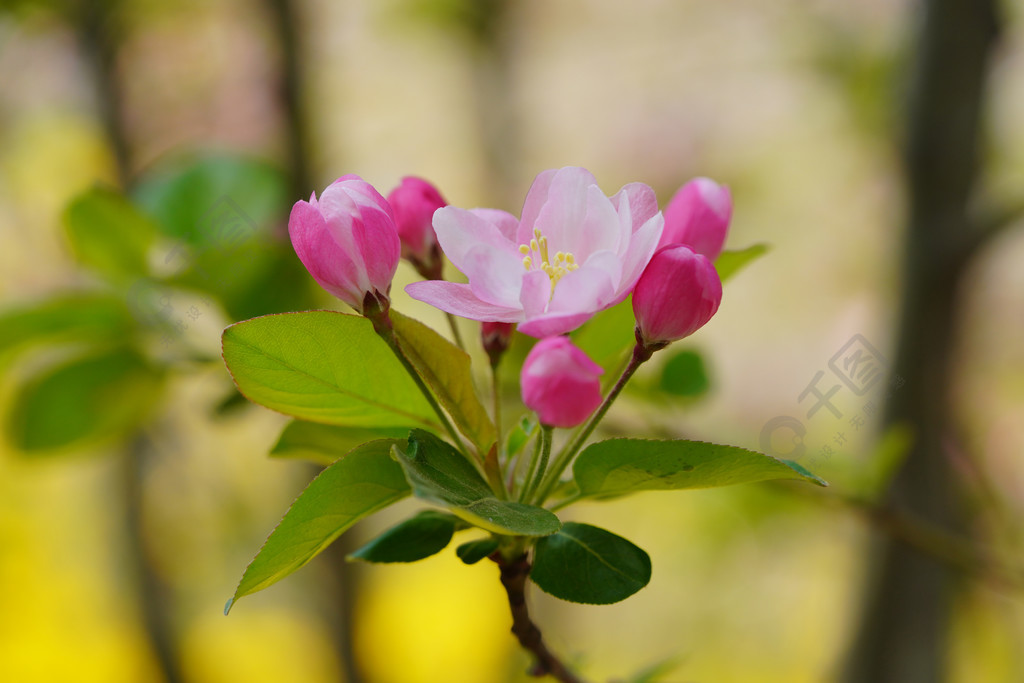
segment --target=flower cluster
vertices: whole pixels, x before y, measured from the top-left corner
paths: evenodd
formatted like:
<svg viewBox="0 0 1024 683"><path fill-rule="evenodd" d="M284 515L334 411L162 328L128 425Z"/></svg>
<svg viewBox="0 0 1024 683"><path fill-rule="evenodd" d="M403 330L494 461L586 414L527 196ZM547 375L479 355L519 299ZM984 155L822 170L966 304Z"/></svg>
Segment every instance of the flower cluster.
<svg viewBox="0 0 1024 683"><path fill-rule="evenodd" d="M454 550L466 565L488 558L498 565L520 644L535 656L531 675L579 680L544 644L527 611L525 591L527 579L554 597L586 604L610 604L628 598L651 581L651 559L643 549L613 532L577 521L564 521L555 513L581 500L605 500L642 491L696 488L775 479L796 479L826 485L797 464L733 446L688 440L618 437L589 441L596 427L639 367L664 347L697 331L717 313L723 289L714 262L720 259L733 209L729 189L703 177L685 183L662 210L651 187L631 182L609 197L587 170L569 167L541 172L534 181L518 217L498 209L452 207L431 183L407 177L385 197L358 176L345 176L293 208L288 226L295 251L317 282L361 314L319 311L264 316L230 326L223 335L224 359L243 395L293 418L280 442L325 442L312 450L334 460L303 492L247 568L228 606L300 568L354 523L410 494L433 506L388 529L348 557L371 562L415 562L443 550L458 531L473 527L478 533ZM453 340L392 308L391 287L401 257L423 278L405 287L409 296L445 312ZM491 407L481 401L463 334L467 319L479 322L479 346L490 362ZM503 365L520 365L518 388L527 413L503 433ZM337 426L348 441L353 426L377 437L341 454L328 437ZM613 330L631 305L635 325L631 357L625 358L632 339ZM757 248L724 256L720 262L733 273ZM602 348L599 364L584 351ZM444 277L448 263L462 276Z"/></svg>
<svg viewBox="0 0 1024 683"><path fill-rule="evenodd" d="M570 167L540 172L529 191L519 218L498 209L466 209L448 205L438 190L424 179L408 177L385 198L369 184L353 174L338 179L319 196L294 204L288 227L296 253L320 286L368 317L389 308L391 282L401 255L426 279L407 286L407 294L444 312L483 323L483 341L494 365L507 347L513 324L522 333L540 339L523 365L521 382L524 404L537 412L542 423L566 428L583 423L601 403L600 369L564 336L632 294L638 344L645 354L690 335L710 320L720 306L722 287L712 261L721 253L733 209L729 190L706 178L693 179L680 189L661 213L654 191L643 183L630 183L609 197L600 189L594 176L582 168ZM467 278L465 283L442 278L442 254Z"/></svg>

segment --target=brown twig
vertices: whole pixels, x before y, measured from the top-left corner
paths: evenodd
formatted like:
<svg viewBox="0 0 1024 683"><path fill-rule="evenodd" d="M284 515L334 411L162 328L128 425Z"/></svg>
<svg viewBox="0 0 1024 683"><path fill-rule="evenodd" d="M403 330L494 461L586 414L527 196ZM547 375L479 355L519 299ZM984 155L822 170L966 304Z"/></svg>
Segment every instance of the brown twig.
<svg viewBox="0 0 1024 683"><path fill-rule="evenodd" d="M513 621L512 632L517 638L521 646L535 657L535 665L529 670L530 675L537 677L549 675L564 683L582 683L584 682L568 669L545 645L540 630L531 620L526 602L525 592L526 580L532 567L525 553L514 560L506 560L497 553L491 558L499 565L501 582L507 593Z"/></svg>

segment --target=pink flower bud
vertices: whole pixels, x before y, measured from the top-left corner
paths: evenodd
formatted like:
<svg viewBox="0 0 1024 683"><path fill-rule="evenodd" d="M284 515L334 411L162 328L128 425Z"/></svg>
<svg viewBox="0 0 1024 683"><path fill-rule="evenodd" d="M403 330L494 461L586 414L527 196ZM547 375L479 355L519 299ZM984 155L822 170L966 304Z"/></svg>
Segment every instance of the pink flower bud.
<svg viewBox="0 0 1024 683"><path fill-rule="evenodd" d="M515 327L515 323L499 322L481 322L481 336L482 344L491 361L492 366L496 365L508 347L510 339Z"/></svg>
<svg viewBox="0 0 1024 683"><path fill-rule="evenodd" d="M600 404L602 400L599 377L603 372L602 368L587 357L585 353L571 343L567 337L557 336L544 339L536 344L525 359L521 374L521 388L524 405L537 412L541 424L558 427L574 427L585 421Z"/></svg>
<svg viewBox="0 0 1024 683"><path fill-rule="evenodd" d="M640 278L633 292L632 303L640 338L646 344L665 343L687 337L708 322L718 309L722 298L722 285L714 266L705 256L695 253L688 245L674 244L663 248L656 252Z"/></svg>
<svg viewBox="0 0 1024 683"><path fill-rule="evenodd" d="M355 175L347 175L340 178L323 191L318 202L314 193L308 202L300 201L294 205L289 220L289 232L295 252L315 280L329 292L362 313L367 295L374 297L383 308L389 301L388 294L400 255L400 242L392 210L387 201L370 185Z"/></svg>
<svg viewBox="0 0 1024 683"><path fill-rule="evenodd" d="M658 247L673 244L685 244L714 262L723 249L732 213L732 202L729 188L707 178L699 177L685 183L669 202L664 211L664 228Z"/></svg>
<svg viewBox="0 0 1024 683"><path fill-rule="evenodd" d="M432 224L433 213L438 209L448 204L434 186L425 180L415 177L404 177L399 185L390 192L387 199L393 210L402 247L402 256L408 259L419 269L436 263L440 266L440 252Z"/></svg>

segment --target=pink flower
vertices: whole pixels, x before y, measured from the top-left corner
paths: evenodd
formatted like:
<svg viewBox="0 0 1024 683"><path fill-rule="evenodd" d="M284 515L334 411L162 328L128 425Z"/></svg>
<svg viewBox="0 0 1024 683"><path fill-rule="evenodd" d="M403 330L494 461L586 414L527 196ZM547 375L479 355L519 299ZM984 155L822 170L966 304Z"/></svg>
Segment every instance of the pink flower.
<svg viewBox="0 0 1024 683"><path fill-rule="evenodd" d="M387 199L393 211L402 247L402 256L407 259L423 274L425 270L440 277L440 252L432 225L432 219L435 211L448 203L431 183L416 177L404 177L399 185L390 192Z"/></svg>
<svg viewBox="0 0 1024 683"><path fill-rule="evenodd" d="M652 189L641 183L628 184L610 199L599 188L594 177L586 169L570 167L539 173L527 196L520 221L500 210L469 210L448 206L434 213L434 228L440 245L451 262L468 277L468 284L434 281L413 283L405 289L411 296L453 314L485 322L515 322L521 332L539 338L572 331L596 313L625 299L654 252L664 224Z"/></svg>
<svg viewBox="0 0 1024 683"><path fill-rule="evenodd" d="M707 178L699 177L684 184L670 201L664 211L665 226L658 247L673 244L686 244L713 262L722 251L732 214L732 202L729 188Z"/></svg>
<svg viewBox="0 0 1024 683"><path fill-rule="evenodd" d="M521 371L522 398L525 405L536 412L542 424L558 427L573 427L585 421L601 403L600 376L604 371L564 336L556 336L544 339L537 343L527 356Z"/></svg>
<svg viewBox="0 0 1024 683"><path fill-rule="evenodd" d="M400 255L400 243L392 210L387 201L370 185L355 175L347 175L340 178L323 191L318 202L314 193L308 202L298 201L293 207L289 220L289 232L295 252L315 280L329 292L362 313L367 295L377 298L382 308L389 301L388 294Z"/></svg>
<svg viewBox="0 0 1024 683"><path fill-rule="evenodd" d="M640 336L645 344L667 343L688 336L708 322L718 309L722 298L722 285L716 270L709 260L686 245L677 244L662 248L654 255L634 289L632 303Z"/></svg>

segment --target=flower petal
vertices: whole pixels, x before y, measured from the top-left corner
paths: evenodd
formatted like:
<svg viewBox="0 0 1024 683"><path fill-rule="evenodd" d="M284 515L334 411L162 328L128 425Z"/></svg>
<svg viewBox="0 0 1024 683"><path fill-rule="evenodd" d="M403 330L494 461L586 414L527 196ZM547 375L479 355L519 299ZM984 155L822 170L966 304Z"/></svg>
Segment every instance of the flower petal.
<svg viewBox="0 0 1024 683"><path fill-rule="evenodd" d="M563 276L556 285L547 309L548 313L575 313L588 311L592 314L603 308L614 297L616 290L611 274L602 268L585 265L580 268Z"/></svg>
<svg viewBox="0 0 1024 683"><path fill-rule="evenodd" d="M519 244L516 240L519 221L514 215L505 211L499 209L483 208L470 209L471 213L495 226L503 236L515 245Z"/></svg>
<svg viewBox="0 0 1024 683"><path fill-rule="evenodd" d="M575 228L576 234L572 247L563 249L572 252L579 261L586 261L594 252L607 251L619 253L622 247L627 244L632 231L630 226L625 229L620 225L620 219L612 203L596 184L586 188L586 213L581 225Z"/></svg>
<svg viewBox="0 0 1024 683"><path fill-rule="evenodd" d="M362 209L361 218L354 223L353 238L359 249L361 257L365 265L370 286L377 291L386 293L395 274L400 256L401 245L397 230L390 213L369 206Z"/></svg>
<svg viewBox="0 0 1024 683"><path fill-rule="evenodd" d="M467 276L472 291L479 299L495 305L513 308L520 306L520 293L523 277L526 272L520 255L479 243L466 252L462 271Z"/></svg>
<svg viewBox="0 0 1024 683"><path fill-rule="evenodd" d="M289 234L295 251L300 260L316 281L325 289L333 295L352 305L361 306L362 292L357 283L359 279L355 265L344 248L337 242L320 212L310 203L300 200L293 207L289 220Z"/></svg>
<svg viewBox="0 0 1024 683"><path fill-rule="evenodd" d="M592 312L566 314L556 313L546 314L518 324L517 329L522 333L539 339L552 336L564 334L576 329L595 314Z"/></svg>
<svg viewBox="0 0 1024 683"><path fill-rule="evenodd" d="M523 309L525 318L530 319L544 314L551 296L551 290L550 277L542 271L534 270L524 274L520 294L520 304Z"/></svg>
<svg viewBox="0 0 1024 683"><path fill-rule="evenodd" d="M455 315L484 322L519 322L524 318L521 309L498 306L479 300L467 284L438 281L415 282L406 286L405 291L413 298Z"/></svg>
<svg viewBox="0 0 1024 683"><path fill-rule="evenodd" d="M467 253L478 245L484 245L516 255L520 263L522 258L519 254L517 245L505 237L495 224L468 210L447 206L439 209L433 215L433 225L438 241L444 253L456 268L465 274L468 267Z"/></svg>
<svg viewBox="0 0 1024 683"><path fill-rule="evenodd" d="M616 290L615 304L624 300L632 290L657 248L664 222L661 214L657 213L651 218L633 234L628 250L622 260L622 274Z"/></svg>
<svg viewBox="0 0 1024 683"><path fill-rule="evenodd" d="M515 241L517 244L528 244L533 235L533 228L541 209L547 200L550 185L558 169L550 169L537 174L526 196Z"/></svg>
<svg viewBox="0 0 1024 683"><path fill-rule="evenodd" d="M528 225L525 220L520 224L519 235L523 236L524 225L532 231L535 227L548 239L549 249L553 253L557 251L579 251L584 243L583 228L588 208L589 187L596 186L596 180L587 170L574 167L567 167L559 170L552 179L547 191L546 201L540 209L532 226Z"/></svg>
<svg viewBox="0 0 1024 683"><path fill-rule="evenodd" d="M653 189L644 183L635 182L625 185L610 200L623 219L623 207L628 203L630 222L626 224L631 226L629 232L634 233L655 215L659 212L657 198Z"/></svg>

